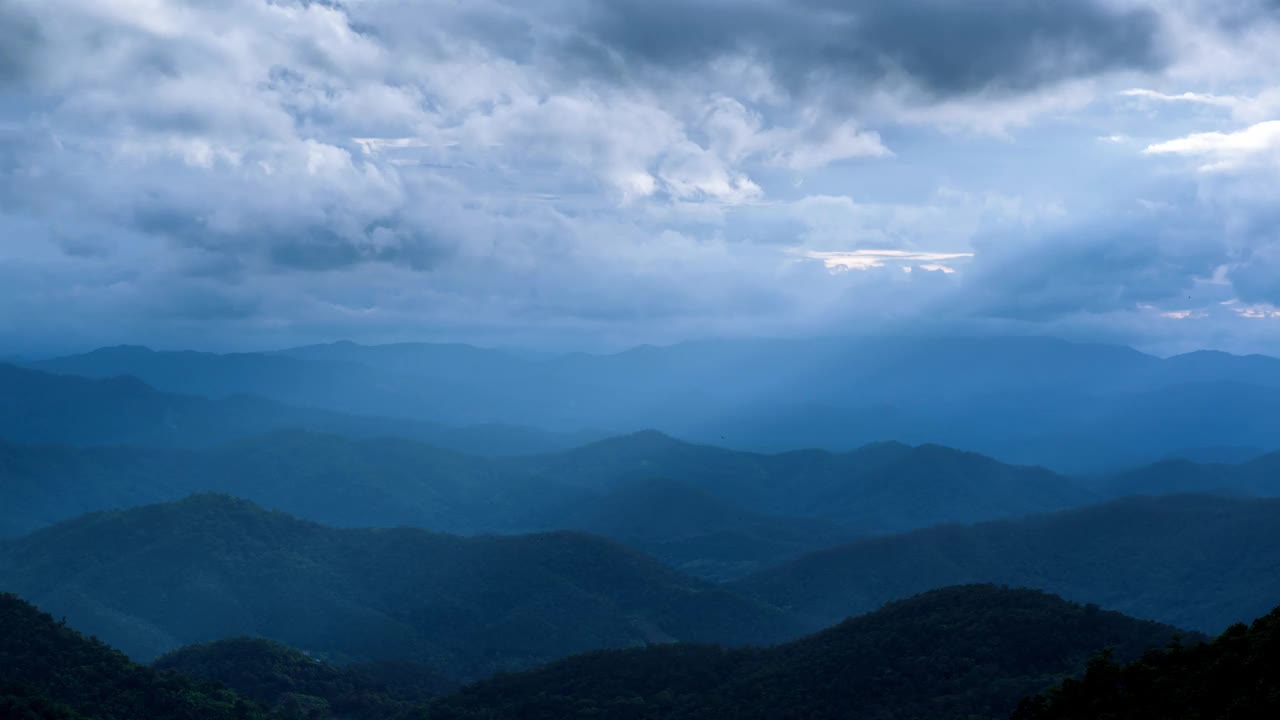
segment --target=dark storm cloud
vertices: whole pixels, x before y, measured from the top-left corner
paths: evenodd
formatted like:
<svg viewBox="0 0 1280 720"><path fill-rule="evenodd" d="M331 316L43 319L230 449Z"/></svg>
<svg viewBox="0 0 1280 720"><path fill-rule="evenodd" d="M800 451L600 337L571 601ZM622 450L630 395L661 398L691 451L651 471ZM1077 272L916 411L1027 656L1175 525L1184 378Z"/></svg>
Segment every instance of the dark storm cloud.
<svg viewBox="0 0 1280 720"><path fill-rule="evenodd" d="M1188 227L1175 232L1154 224L1114 218L1098 218L1086 225L1025 240L998 243L974 242L978 257L972 282L973 309L984 316L1041 322L1079 313L1099 313L1133 309L1140 304L1192 298L1196 278L1207 278L1229 258L1210 227Z"/></svg>
<svg viewBox="0 0 1280 720"><path fill-rule="evenodd" d="M967 3L948 0L808 0L798 3L779 0L619 0L591 5L576 49L608 70L622 75L638 67L691 68L726 54L749 53L770 64L792 91L810 82L867 82L902 76L931 95L948 96L983 90L1024 91L1067 79L1123 69L1160 67L1167 60L1158 39L1158 18L1150 11L1112 9L1096 1L1058 2L1039 0L975 0Z"/></svg>
<svg viewBox="0 0 1280 720"><path fill-rule="evenodd" d="M428 233L397 220L375 223L351 237L326 227L280 227L273 231L227 234L211 229L199 219L180 213L153 211L135 215L137 231L168 238L194 258L182 266L188 276L239 280L246 269L245 258L257 255L274 270L314 272L336 271L371 262L387 263L419 271L429 270L448 252L447 248Z"/></svg>
<svg viewBox="0 0 1280 720"><path fill-rule="evenodd" d="M12 0L0 0L0 90L22 84L36 67L36 57L41 44L41 31L38 23Z"/></svg>
<svg viewBox="0 0 1280 720"><path fill-rule="evenodd" d="M430 270L445 251L425 234L400 226L376 225L359 238L352 239L325 228L315 228L308 232L287 238L269 241L269 260L277 269L308 271L322 271L339 270L360 264L372 262L387 263L419 271Z"/></svg>

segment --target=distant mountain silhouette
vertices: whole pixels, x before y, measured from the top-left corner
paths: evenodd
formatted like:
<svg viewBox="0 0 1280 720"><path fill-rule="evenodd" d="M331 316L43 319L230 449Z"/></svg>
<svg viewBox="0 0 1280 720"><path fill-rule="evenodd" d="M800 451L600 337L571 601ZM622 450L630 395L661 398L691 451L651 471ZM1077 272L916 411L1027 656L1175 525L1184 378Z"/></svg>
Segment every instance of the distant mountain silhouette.
<svg viewBox="0 0 1280 720"><path fill-rule="evenodd" d="M1210 492L1250 496L1269 497L1280 496L1280 453L1269 453L1238 464L1199 464L1184 460L1168 460L1134 470L1103 480L1109 493L1123 495Z"/></svg>
<svg viewBox="0 0 1280 720"><path fill-rule="evenodd" d="M598 653L567 659L533 671L499 677L469 687L430 706L428 716L436 720L499 718L542 720L606 717L624 720L690 719L929 718L940 720L1006 717L1024 695L1045 689L1068 673L1079 671L1093 655L1110 646L1118 657L1132 658L1148 648L1165 644L1178 632L1172 628L1066 602L1045 593L984 586L947 588L904 600L787 645L751 651L677 645Z"/></svg>
<svg viewBox="0 0 1280 720"><path fill-rule="evenodd" d="M419 421L359 416L284 404L252 395L236 394L212 398L159 391L133 376L106 373L95 379L50 373L0 364L0 439L16 442L91 446L125 444L166 447L195 447L212 445L282 429L306 429L360 437L390 436L416 439L460 451L493 456L528 454L566 449L598 437L592 434L561 434L502 424L453 427ZM168 370L180 378L200 377L201 362L184 371L187 354L181 353ZM289 376L296 368L286 364L279 373ZM118 351L128 358L140 351ZM208 363L218 367L221 359Z"/></svg>
<svg viewBox="0 0 1280 720"><path fill-rule="evenodd" d="M678 640L733 643L765 642L792 635L796 628L785 615L766 605L680 574L610 541L573 533L471 538L435 534L415 529L339 530L263 510L253 504L223 496L200 495L179 502L84 516L0 546L0 583L144 661L183 644L244 635L263 636L337 660L408 659L465 676L523 667L585 650Z"/></svg>
<svg viewBox="0 0 1280 720"><path fill-rule="evenodd" d="M98 377L132 374L165 391L223 397L246 393L346 413L416 419L453 425L503 423L571 433L593 427L618 434L650 426L697 441L767 452L810 446L842 450L885 439L968 448L1011 462L1044 465L1067 472L1106 471L1160 459L1183 448L1238 446L1274 450L1280 431L1280 359L1203 351L1164 359L1121 347L1029 337L939 338L881 337L795 340L729 340L642 347L615 354L526 357L461 345L410 344L375 346L339 343L273 352L223 355L116 348L32 363L38 368Z"/></svg>
<svg viewBox="0 0 1280 720"><path fill-rule="evenodd" d="M732 586L808 618L811 627L818 627L933 587L962 583L990 582L1039 588L1079 602L1092 602L1134 615L1205 632L1217 632L1239 619L1258 616L1280 602L1280 500L1240 499L1197 495L1126 499L1102 505L1023 519L936 528L862 541L822 551L748 577Z"/></svg>

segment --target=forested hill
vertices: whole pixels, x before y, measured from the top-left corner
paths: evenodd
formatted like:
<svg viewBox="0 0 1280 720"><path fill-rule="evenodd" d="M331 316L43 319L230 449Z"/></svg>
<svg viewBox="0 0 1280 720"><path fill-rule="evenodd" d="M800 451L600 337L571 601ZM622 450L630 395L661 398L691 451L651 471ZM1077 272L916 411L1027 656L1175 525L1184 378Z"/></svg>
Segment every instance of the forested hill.
<svg viewBox="0 0 1280 720"><path fill-rule="evenodd" d="M224 496L202 495L178 502L84 516L0 546L0 584L143 660L188 643L245 635L268 637L337 660L409 658L463 677L522 667L592 649L678 640L729 643L767 642L799 634L789 617L765 604L684 575L610 541L573 533L467 538L412 529L342 530L307 522Z"/></svg>
<svg viewBox="0 0 1280 720"><path fill-rule="evenodd" d="M390 720L409 716L415 708L431 698L453 688L454 684L430 668L412 663L391 661L343 666L332 665L295 649L261 638L231 638L183 647L159 658L151 666L157 669L222 684L240 695L269 709L281 718L305 717L309 720Z"/></svg>
<svg viewBox="0 0 1280 720"><path fill-rule="evenodd" d="M1280 717L1280 608L1248 625L1236 624L1210 643L1186 645L1152 652L1132 664L1117 663L1115 658L1098 658L1082 678L1069 680L1041 696L1026 700L1014 715L1014 720L1077 720L1083 718L1119 718L1139 720L1249 720Z"/></svg>
<svg viewBox="0 0 1280 720"><path fill-rule="evenodd" d="M979 455L935 446L911 447L894 443L872 445L850 453L807 451L768 455L686 443L653 431L613 438L561 453L505 461L474 457L403 439L346 437L306 431L280 431L204 449L86 448L0 443L0 468L11 481L0 487L0 533L19 533L89 511L171 500L196 492L222 492L251 499L313 520L341 526L380 526L410 524L450 532L586 529L629 540L635 536L632 528L649 520L649 513L621 514L637 487L663 488L706 498L719 505L717 527L683 527L672 533L642 532L646 540L665 540L722 530L730 518L739 529L773 517L816 519L815 528L863 534L898 531L945 522L965 522L1058 509L1092 501L1099 492L1043 469L1007 465Z"/></svg>
<svg viewBox="0 0 1280 720"><path fill-rule="evenodd" d="M765 649L727 650L713 647L680 645L602 652L571 658L530 672L501 676L469 687L430 706L429 720L561 720L573 718L608 718L612 720L717 720L721 719L816 720L854 717L867 720L928 717L932 720L1006 718L1023 696L1040 691L1084 667L1091 657L1110 646L1118 657L1133 658L1148 648L1163 646L1178 633L1173 628L1071 603L1040 592L985 586L945 588L893 604L793 643Z"/></svg>
<svg viewBox="0 0 1280 720"><path fill-rule="evenodd" d="M822 551L744 579L732 587L809 618L811 628L824 627L852 613L868 611L889 600L949 584L989 582L1044 589L1078 602L1092 602L1134 615L1214 634L1243 618L1258 617L1280 601L1280 500L1185 495L1131 498L1077 510L969 526L948 526L862 541Z"/></svg>
<svg viewBox="0 0 1280 720"><path fill-rule="evenodd" d="M166 449L47 446L0 443L0 537L18 535L86 512L174 500L200 492L227 493L312 520L342 527L416 526L444 532L469 533L574 530L600 534L644 549L688 571L715 578L733 577L814 550L870 534L1060 509L1092 500L1096 493L1047 470L1006 465L989 458L948 448L880 443L849 453L810 451L766 455L691 444L651 431L610 439L565 452L519 459L479 458L404 439L350 437L303 431L279 431L210 448Z"/></svg>
<svg viewBox="0 0 1280 720"><path fill-rule="evenodd" d="M119 652L68 627L14 595L0 593L0 718L41 718L51 720L144 718L151 720L257 720L266 719L266 713L256 705L218 686L198 683L181 676L164 674L134 663Z"/></svg>

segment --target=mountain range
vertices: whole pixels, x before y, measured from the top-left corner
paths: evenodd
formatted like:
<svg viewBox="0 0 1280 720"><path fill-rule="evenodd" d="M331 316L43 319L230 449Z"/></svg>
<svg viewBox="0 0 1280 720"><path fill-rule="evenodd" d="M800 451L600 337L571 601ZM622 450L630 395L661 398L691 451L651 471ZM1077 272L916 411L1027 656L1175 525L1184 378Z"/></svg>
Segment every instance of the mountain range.
<svg viewBox="0 0 1280 720"><path fill-rule="evenodd" d="M184 402L201 408L231 402L167 395L132 380L88 380L12 368L9 374L36 391L6 395L9 423L19 437L52 436L62 445L26 445L0 441L0 537L13 537L86 512L174 500L202 491L231 494L311 520L341 527L413 526L461 534L576 530L609 537L643 550L681 569L714 579L730 579L845 541L950 523L967 523L1068 509L1127 495L1190 492L1261 496L1280 495L1280 453L1236 465L1171 460L1113 475L1071 478L1039 467L1009 465L978 454L936 446L878 442L847 453L813 450L766 454L688 443L651 430L594 442L574 449L515 458L479 457L436 447L414 439L282 429L200 447L74 446L79 421L89 419L103 428L127 429L140 408L161 407L151 418L165 418L167 403ZM64 412L46 413L48 433L37 433L43 397L60 398Z"/></svg>
<svg viewBox="0 0 1280 720"><path fill-rule="evenodd" d="M719 648L676 645L598 653L572 658L529 672L499 677L470 686L431 705L426 716L434 720L497 718L544 720L606 717L619 720L740 718L744 719L929 718L940 720L1007 717L1022 697L1045 689L1065 676L1082 670L1089 658L1109 646L1118 658L1133 658L1148 648L1163 646L1178 633L1173 628L1067 602L1044 593L987 586L951 587L897 602L792 643L764 649L727 650Z"/></svg>
<svg viewBox="0 0 1280 720"><path fill-rule="evenodd" d="M0 545L0 584L144 660L189 643L254 634L313 651L332 661L409 660L437 668L455 678L474 678L593 649L682 641L748 644L787 640L928 589L970 582L991 582L1050 589L1074 601L1121 606L1130 614L1209 633L1280 601L1280 500L1185 496L1137 499L1021 520L939 528L867 540L827 550L720 585L690 577L611 541L569 532L465 538L409 528L374 530L328 528L223 496L203 495L172 503L87 515Z"/></svg>
<svg viewBox="0 0 1280 720"><path fill-rule="evenodd" d="M737 581L731 587L807 618L810 628L823 627L850 614L874 609L886 601L945 585L982 582L1043 589L1075 601L1090 602L1134 615L1204 632L1217 633L1241 618L1259 617L1280 601L1280 500L1185 495L1128 498L1101 505L1014 520L1001 520L969 526L944 526L863 541L819 551Z"/></svg>
<svg viewBox="0 0 1280 720"><path fill-rule="evenodd" d="M761 643L794 636L798 629L789 616L764 603L673 571L644 555L600 538L565 532L525 536L464 538L409 528L378 530L336 529L300 520L225 496L203 495L172 503L87 515L0 545L0 585L70 620L77 627L107 640L137 659L146 660L185 644L245 635L265 636L337 661L402 659L420 662L463 678L523 667L585 650L674 641Z"/></svg>
<svg viewBox="0 0 1280 720"><path fill-rule="evenodd" d="M1109 471L1156 460L1185 448L1218 447L1275 449L1280 412L1280 359L1205 351L1163 359L1118 346L1070 343L1046 338L962 338L892 337L697 342L665 347L641 347L610 355L523 356L459 345L412 344L373 346L339 343L272 352L229 354L161 352L129 345L27 363L38 370L100 378L132 375L163 391L220 398L250 395L343 413L432 422L456 426L499 423L556 432L618 434L653 427L689 439L745 449L776 451L806 446L845 450L885 439L963 447L1013 462L1044 465L1066 472Z"/></svg>
<svg viewBox="0 0 1280 720"><path fill-rule="evenodd" d="M215 397L159 391L131 374L96 378L48 373L0 363L0 439L15 442L96 446L128 444L152 447L204 447L281 430L308 430L335 433L351 437L398 437L425 441L438 446L481 455L519 455L567 449L602 436L590 433L565 434L501 424L456 427L422 421L358 415L287 404L255 395L237 394Z"/></svg>

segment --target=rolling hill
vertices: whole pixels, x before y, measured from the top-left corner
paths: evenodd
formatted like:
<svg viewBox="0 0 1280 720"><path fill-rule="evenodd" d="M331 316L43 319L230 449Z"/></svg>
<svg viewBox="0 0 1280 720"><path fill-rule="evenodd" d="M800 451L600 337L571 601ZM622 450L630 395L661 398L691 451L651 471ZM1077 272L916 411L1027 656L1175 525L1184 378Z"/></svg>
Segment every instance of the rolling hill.
<svg viewBox="0 0 1280 720"><path fill-rule="evenodd" d="M1074 720L1078 718L1158 718L1162 720L1199 720L1207 718L1247 720L1280 716L1280 682L1274 669L1280 665L1280 608L1249 624L1236 624L1210 643L1176 646L1149 652L1137 661L1124 665L1109 657L1095 659L1081 678L1069 679L1041 695L1022 701L1012 720Z"/></svg>
<svg viewBox="0 0 1280 720"><path fill-rule="evenodd" d="M927 717L938 720L1007 717L1023 696L1043 690L1067 675L1083 669L1090 657L1110 646L1118 657L1133 658L1148 648L1164 645L1178 632L1173 628L1067 602L1044 593L987 586L946 588L904 600L792 643L765 649L729 650L714 647L677 645L595 653L567 659L533 671L498 677L468 687L431 705L426 716L434 720L494 719L551 720L604 717L613 720L755 718L774 720L859 717L874 720Z"/></svg>
<svg viewBox="0 0 1280 720"><path fill-rule="evenodd" d="M180 648L164 655L151 664L155 669L221 685L271 711L281 718L305 716L309 720L388 720L411 717L418 705L453 688L454 684L429 668L411 663L383 662L349 666L335 666L292 648L262 638L230 638Z"/></svg>
<svg viewBox="0 0 1280 720"><path fill-rule="evenodd" d="M355 439L320 433L280 431L210 448L154 449L124 447L86 448L16 445L0 442L0 473L6 480L0 488L0 537L19 535L83 513L179 499L201 491L234 494L317 521L345 527L412 525L446 531L471 532L512 528L512 515L537 506L537 497L552 490L550 485L539 488L517 481L519 475L489 461L406 440L390 438Z"/></svg>
<svg viewBox="0 0 1280 720"><path fill-rule="evenodd" d="M745 452L683 442L653 430L601 441L529 463L537 477L553 478L603 495L629 482L658 478L672 479L713 498L759 514L826 519L865 534L890 532L942 523L1027 514L1082 504L1094 499L1095 492L1068 478L1040 468L1007 465L981 455L930 445L912 447L897 443L876 443L845 454L814 450L769 454Z"/></svg>
<svg viewBox="0 0 1280 720"><path fill-rule="evenodd" d="M395 438L352 438L313 432L280 431L207 448L81 448L0 444L0 537L18 535L82 513L173 500L201 491L230 494L312 520L342 527L409 525L460 534L574 529L602 535L638 546L676 565L710 578L732 577L857 537L952 522L1021 515L1079 505L1099 495L1099 490L1041 469L1009 466L978 455L937 447L883 443L840 455L817 450L768 455L690 444L650 431L602 441L562 453L515 459L485 459Z"/></svg>
<svg viewBox="0 0 1280 720"><path fill-rule="evenodd" d="M14 595L0 593L0 718L47 718L51 720L114 720L118 718L147 718L151 720L188 720L195 718L214 720L265 720L267 713L255 704L219 687L156 671L133 662L123 654L94 639L88 638Z"/></svg>
<svg viewBox="0 0 1280 720"><path fill-rule="evenodd" d="M1187 496L1132 498L1060 513L967 526L948 526L865 540L818 552L743 579L733 587L808 618L810 627L822 627L849 615L867 611L887 601L944 585L989 582L1042 589L1079 602L1092 602L1130 614L1204 632L1218 632L1239 619L1259 616L1280 602L1280 500Z"/></svg>
<svg viewBox="0 0 1280 720"><path fill-rule="evenodd" d="M796 628L789 617L767 605L686 576L612 542L574 533L466 538L407 528L383 530L335 529L263 510L249 502L205 494L174 503L88 515L0 545L0 586L11 589L143 661L185 644L245 635L262 636L314 652L333 661L403 659L425 663L461 678L521 667L587 650L676 640L733 643L767 642L794 635Z"/></svg>
<svg viewBox="0 0 1280 720"><path fill-rule="evenodd" d="M586 495L553 505L530 521L538 529L566 529L610 537L647 553L676 568L697 576L719 579L731 578L851 539L860 533L839 523L818 518L771 516L747 511L679 482L658 479L627 481L601 495Z"/></svg>

